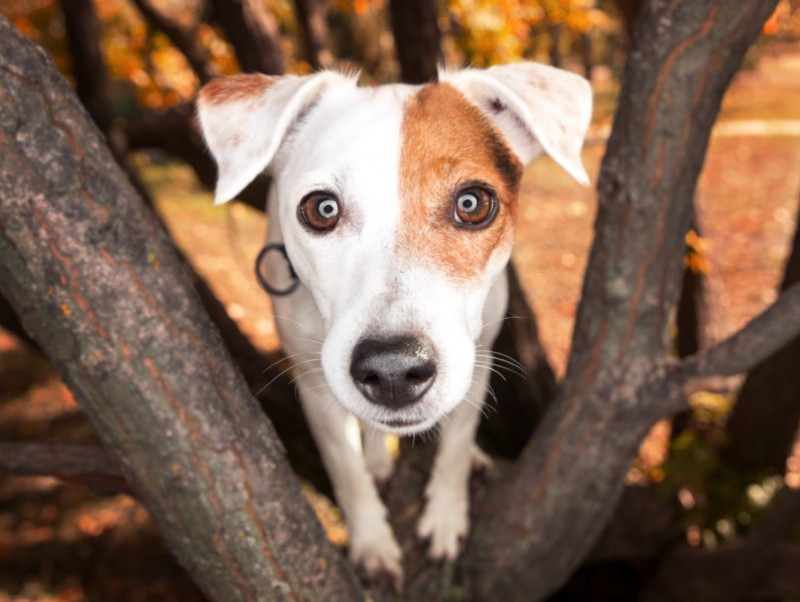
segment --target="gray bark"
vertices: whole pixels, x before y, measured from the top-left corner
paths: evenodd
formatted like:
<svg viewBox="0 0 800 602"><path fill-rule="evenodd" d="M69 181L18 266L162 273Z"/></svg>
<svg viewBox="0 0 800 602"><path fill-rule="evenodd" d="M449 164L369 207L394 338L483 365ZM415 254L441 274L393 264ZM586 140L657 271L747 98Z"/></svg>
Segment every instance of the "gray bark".
<svg viewBox="0 0 800 602"><path fill-rule="evenodd" d="M667 328L679 294L685 234L691 219L691 201L721 98L747 50L776 2L659 1L653 0L644 4L632 43L616 118L598 183L599 209L566 378L560 393L510 476L497 485L477 504L478 520L467 559L480 575L479 589L485 597L540 599L555 590L584 558L608 521L622 490L624 476L641 440L655 420L684 404L678 381L667 376ZM495 536L502 532L515 534L511 541ZM731 369L731 365L712 364L721 369Z"/></svg>
<svg viewBox="0 0 800 602"><path fill-rule="evenodd" d="M164 233L122 174L79 102L42 51L20 36L8 22L0 18L0 287L28 331L53 361L135 492L148 507L174 553L210 598L222 601L269 599L361 600L362 594L351 569L329 542L304 499L274 433L230 359L192 289L188 275Z"/></svg>

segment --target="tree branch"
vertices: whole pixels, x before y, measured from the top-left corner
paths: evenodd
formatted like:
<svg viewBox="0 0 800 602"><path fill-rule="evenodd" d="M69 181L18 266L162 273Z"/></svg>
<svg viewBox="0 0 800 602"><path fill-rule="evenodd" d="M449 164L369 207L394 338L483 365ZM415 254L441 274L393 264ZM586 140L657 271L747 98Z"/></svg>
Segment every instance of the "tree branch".
<svg viewBox="0 0 800 602"><path fill-rule="evenodd" d="M631 46L617 114L598 183L598 217L572 344L572 351L562 391L538 427L529 446L513 470L474 505L478 518L467 553L467 565L478 570L478 590L482 597L539 600L556 590L589 552L612 513L622 491L626 473L642 438L664 410L659 401L646 395L660 378L668 352L666 335L680 291L685 235L691 222L691 204L713 124L723 96L747 49L774 8L775 1L717 2L710 0L651 0L644 4Z"/></svg>
<svg viewBox="0 0 800 602"><path fill-rule="evenodd" d="M192 289L189 277L163 230L131 188L74 95L43 52L0 17L0 245L0 289L58 369L140 500L147 506L174 553L212 600L231 602L269 598L359 600L364 597L351 568L331 544L304 499L272 427L249 392Z"/></svg>
<svg viewBox="0 0 800 602"><path fill-rule="evenodd" d="M211 71L207 52L198 42L196 38L196 32L185 28L179 23L160 11L147 0L132 0L147 22L148 22L156 29L162 32L184 56L202 85L212 79L215 75Z"/></svg>
<svg viewBox="0 0 800 602"><path fill-rule="evenodd" d="M165 111L145 111L125 125L129 149L156 149L161 150L186 163L191 167L201 184L212 191L216 182L216 165L207 150L195 123L193 108L188 104L182 104ZM259 176L237 196L238 200L260 211L264 211L266 207L269 179L265 176Z"/></svg>
<svg viewBox="0 0 800 602"><path fill-rule="evenodd" d="M214 17L219 23L233 47L241 68L242 72L258 72L268 74L283 74L285 70L285 63L280 44L280 36L277 23L264 2L257 0L210 0Z"/></svg>
<svg viewBox="0 0 800 602"><path fill-rule="evenodd" d="M303 37L307 59L313 70L318 70L332 67L334 57L328 46L329 35L326 17L330 0L294 0L295 13L303 31Z"/></svg>
<svg viewBox="0 0 800 602"><path fill-rule="evenodd" d="M687 359L676 367L688 390L701 390L705 380L718 376L729 376L746 372L779 350L800 334L800 282L785 290L772 305L731 337Z"/></svg>
<svg viewBox="0 0 800 602"><path fill-rule="evenodd" d="M25 443L0 443L0 474L9 474L21 476L53 476L65 481L91 485L97 485L117 491L129 492L129 488L117 463L113 461L104 449L95 445L83 445L23 442Z"/></svg>
<svg viewBox="0 0 800 602"><path fill-rule="evenodd" d="M390 5L392 30L394 36L396 52L400 63L403 82L418 84L437 80L438 74L438 64L441 59L440 36L437 19L436 3L429 0L391 0Z"/></svg>

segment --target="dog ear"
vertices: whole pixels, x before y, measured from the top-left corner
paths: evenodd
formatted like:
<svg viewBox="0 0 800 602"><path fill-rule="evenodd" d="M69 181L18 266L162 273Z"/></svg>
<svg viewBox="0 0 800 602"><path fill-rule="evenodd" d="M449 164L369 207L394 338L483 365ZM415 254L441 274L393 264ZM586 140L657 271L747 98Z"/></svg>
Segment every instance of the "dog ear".
<svg viewBox="0 0 800 602"><path fill-rule="evenodd" d="M479 70L468 69L440 74L440 81L453 85L475 103L488 115L507 138L512 148L523 164L527 164L544 150L550 156L581 184L588 185L589 179L582 163L580 152L591 118L592 104L592 92L589 83L583 78L570 72L538 63L525 62Z"/></svg>
<svg viewBox="0 0 800 602"><path fill-rule="evenodd" d="M197 113L201 129L207 145L217 163L218 174L214 204L221 204L230 200L267 167L274 157L282 141L300 115L310 107L324 90L332 86L348 82L354 85L353 80L337 73L327 71L303 77L289 76L270 76L259 74L242 74L217 79L202 87L197 100Z"/></svg>

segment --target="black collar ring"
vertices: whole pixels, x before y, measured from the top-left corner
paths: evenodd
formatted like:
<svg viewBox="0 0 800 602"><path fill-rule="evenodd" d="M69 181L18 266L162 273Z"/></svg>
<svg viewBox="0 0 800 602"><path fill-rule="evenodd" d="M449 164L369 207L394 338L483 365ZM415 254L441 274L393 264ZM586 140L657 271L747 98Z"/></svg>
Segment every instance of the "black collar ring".
<svg viewBox="0 0 800 602"><path fill-rule="evenodd" d="M266 245L259 253L256 259L255 266L255 270L257 278L262 287L271 295L276 296L285 296L290 294L295 291L300 282L289 258L285 246L281 243L272 243ZM266 278L266 270L262 269L267 255L270 251L276 251L280 253L286 261L289 275L292 281L287 287L281 289L275 287L268 282Z"/></svg>

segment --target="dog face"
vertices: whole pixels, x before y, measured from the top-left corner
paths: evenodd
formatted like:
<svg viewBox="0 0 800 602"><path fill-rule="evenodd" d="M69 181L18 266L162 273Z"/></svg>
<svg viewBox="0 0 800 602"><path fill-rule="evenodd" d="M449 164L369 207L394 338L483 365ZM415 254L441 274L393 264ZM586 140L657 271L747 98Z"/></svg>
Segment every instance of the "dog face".
<svg viewBox="0 0 800 602"><path fill-rule="evenodd" d="M325 328L321 362L327 383L339 402L356 416L400 435L426 430L464 400L472 381L476 343L483 332L488 294L510 257L521 168L544 149L581 181L586 181L579 154L590 112L591 94L583 79L542 65L522 64L517 66L443 74L439 83L420 87L400 85L359 88L352 79L328 72L306 77L237 76L213 82L202 90L198 107L204 134L220 168L216 202L226 202L267 166L273 175L277 205L272 211L295 271L313 297Z"/></svg>

